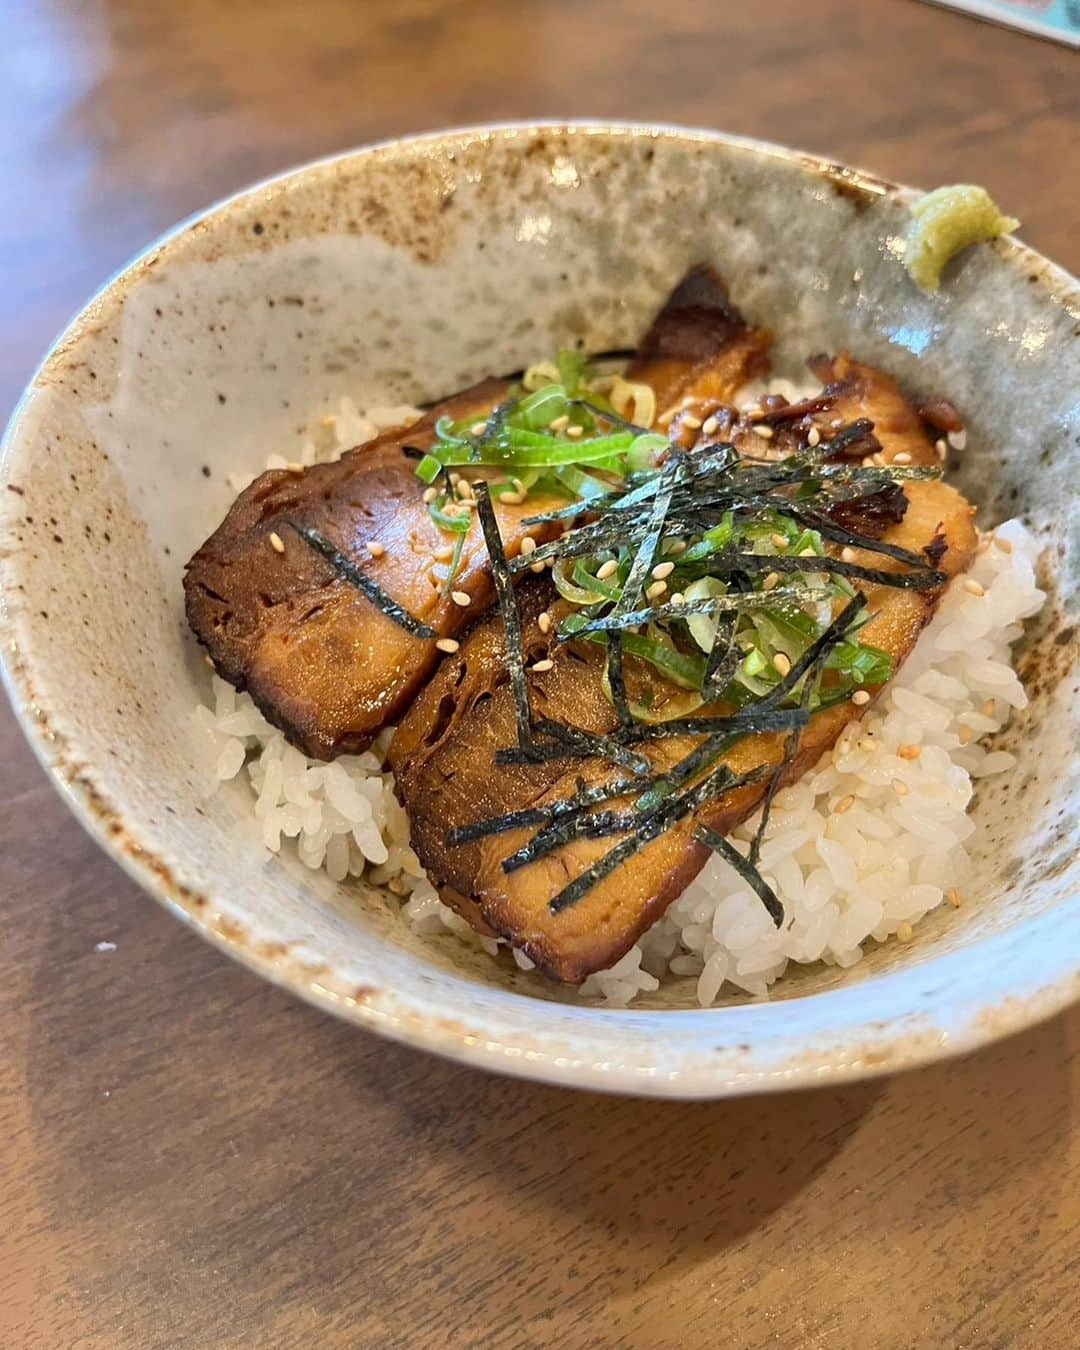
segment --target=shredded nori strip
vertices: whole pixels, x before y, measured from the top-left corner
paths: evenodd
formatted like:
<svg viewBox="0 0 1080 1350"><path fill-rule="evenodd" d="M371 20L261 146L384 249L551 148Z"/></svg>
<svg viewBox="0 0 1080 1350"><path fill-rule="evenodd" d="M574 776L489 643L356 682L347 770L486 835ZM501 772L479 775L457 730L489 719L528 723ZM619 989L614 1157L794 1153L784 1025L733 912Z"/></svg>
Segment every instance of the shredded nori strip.
<svg viewBox="0 0 1080 1350"><path fill-rule="evenodd" d="M903 589L929 589L943 584L948 580L944 573L927 567L917 571L903 572L884 571L826 556L811 558L776 555L761 555L735 551L714 554L709 557L710 573L719 574L729 571L760 572L793 572L830 573L873 584Z"/></svg>
<svg viewBox="0 0 1080 1350"><path fill-rule="evenodd" d="M636 831L603 855L581 873L548 902L549 912L556 914L576 903L597 883L666 830L720 792L762 781L764 775L759 769L733 779L727 766L721 765L698 784L667 799L653 812L646 816Z"/></svg>
<svg viewBox="0 0 1080 1350"><path fill-rule="evenodd" d="M666 517L677 480L681 474L684 456L674 450L661 471L648 521L623 586L621 595L612 612L612 617L618 618L632 611L639 600L662 536ZM607 673L613 701L620 723L626 725L632 721L627 698L623 673L622 635L617 628L610 631L607 652Z"/></svg>
<svg viewBox="0 0 1080 1350"><path fill-rule="evenodd" d="M699 826L694 835L695 840L718 854L734 869L759 897L773 920L775 926L779 929L784 922L784 909L778 898L754 866L747 861L725 838L707 826Z"/></svg>
<svg viewBox="0 0 1080 1350"><path fill-rule="evenodd" d="M841 612L834 618L828 627L806 650L785 676L765 695L754 706L759 710L774 708L795 689L801 679L825 657L862 619L867 610L867 603L864 595L857 591L855 596Z"/></svg>
<svg viewBox="0 0 1080 1350"><path fill-rule="evenodd" d="M565 753L589 756L608 759L640 776L650 774L651 766L648 760L629 750L613 738L602 734L586 732L582 729L556 722L550 719L543 719L536 724L536 730L546 735L563 747Z"/></svg>
<svg viewBox="0 0 1080 1350"><path fill-rule="evenodd" d="M654 810L679 787L714 764L716 759L740 739L739 735L721 734L710 736L674 766L671 770L637 798L634 805L637 812L648 813Z"/></svg>
<svg viewBox="0 0 1080 1350"><path fill-rule="evenodd" d="M561 644L591 634L639 627L647 623L667 618L679 619L704 614L760 608L772 608L790 601L801 603L809 599L824 598L824 592L815 593L811 587L777 588L770 592L738 592L679 603L665 603L621 614L614 609L606 615L588 619L581 627L557 631L557 639ZM811 566L803 566L806 571L818 570Z"/></svg>
<svg viewBox="0 0 1080 1350"><path fill-rule="evenodd" d="M598 419L602 419L623 430L629 431L637 435L651 434L650 429L642 426L620 416L612 410L605 410L583 398L572 398L567 400L569 405L585 409Z"/></svg>
<svg viewBox="0 0 1080 1350"><path fill-rule="evenodd" d="M665 739L673 735L708 735L721 733L756 734L786 730L809 719L810 715L797 707L792 708L762 707L763 700L756 701L729 715L675 718L660 722L638 722L615 733L628 743Z"/></svg>
<svg viewBox="0 0 1080 1350"><path fill-rule="evenodd" d="M794 506L788 511L798 522L817 531L822 537L832 542L869 551L888 557L912 567L925 568L927 564L926 559L911 551L899 546L855 532L813 511L807 511ZM931 566L937 564L931 559Z"/></svg>
<svg viewBox="0 0 1080 1350"><path fill-rule="evenodd" d="M526 753L532 749L531 715L525 671L521 622L508 565L498 525L492 508L488 484L482 480L476 483L474 490L478 514L488 554L504 628L504 645L515 709L519 748Z"/></svg>
<svg viewBox="0 0 1080 1350"><path fill-rule="evenodd" d="M389 618L411 635L424 639L435 639L439 636L434 629L407 611L383 591L374 580L359 569L354 562L343 554L323 535L312 527L298 525L290 521L286 521L312 548L323 556L340 576L358 589Z"/></svg>
<svg viewBox="0 0 1080 1350"><path fill-rule="evenodd" d="M632 814L608 810L589 814L583 814L551 824L537 832L529 842L503 860L501 865L504 873L509 874L546 856L577 838L598 838L607 835L622 833L635 829L638 823Z"/></svg>
<svg viewBox="0 0 1080 1350"><path fill-rule="evenodd" d="M641 791L651 785L640 780L619 779L587 788L579 778L579 790L574 796L553 801L540 806L509 812L504 815L486 818L450 830L447 835L447 845L454 846L533 825L546 825L565 816L575 814L597 803Z"/></svg>

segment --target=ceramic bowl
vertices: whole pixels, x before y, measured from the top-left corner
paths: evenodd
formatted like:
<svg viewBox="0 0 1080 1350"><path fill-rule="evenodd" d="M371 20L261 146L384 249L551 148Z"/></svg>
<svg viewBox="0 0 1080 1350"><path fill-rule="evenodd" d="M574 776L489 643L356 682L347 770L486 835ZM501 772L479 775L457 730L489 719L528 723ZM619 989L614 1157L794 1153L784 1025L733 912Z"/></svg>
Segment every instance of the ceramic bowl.
<svg viewBox="0 0 1080 1350"><path fill-rule="evenodd" d="M367 148L303 167L214 206L149 248L95 297L51 350L15 412L4 441L0 511L3 653L9 692L33 746L82 824L149 892L217 946L266 977L355 1024L474 1065L554 1082L655 1095L710 1097L858 1078L970 1049L1054 1013L1080 990L1080 915L1069 835L1076 774L1070 734L1076 557L1065 536L1080 437L1080 292L1069 277L1013 239L968 251L933 298L916 291L901 266L910 190L798 153L709 133L655 127L522 125L450 132ZM1033 702L1006 735L1019 767L979 794L970 905L930 916L911 945L878 947L855 969L810 968L780 982L770 1000L697 1010L690 981L627 1011L577 1003L553 986L457 944L412 936L388 895L331 881L263 851L244 786L235 783L211 798L190 715L208 674L182 619L181 568L230 503L227 472L259 469L272 450L288 453L316 415L345 393L365 404L433 400L494 370L512 370L574 338L593 351L631 346L671 284L697 259L716 262L746 314L777 332L780 368L816 350L846 347L886 367L918 394L944 390L968 413L970 438L957 475L988 523L1020 513L1040 535L1050 602L1021 658Z"/></svg>

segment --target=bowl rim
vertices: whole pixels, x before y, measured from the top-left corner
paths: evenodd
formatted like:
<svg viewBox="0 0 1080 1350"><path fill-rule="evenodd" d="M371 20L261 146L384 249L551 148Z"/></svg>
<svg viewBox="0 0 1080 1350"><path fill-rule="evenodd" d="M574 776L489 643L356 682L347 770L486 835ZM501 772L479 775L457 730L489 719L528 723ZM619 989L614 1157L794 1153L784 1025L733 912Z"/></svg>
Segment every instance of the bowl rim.
<svg viewBox="0 0 1080 1350"><path fill-rule="evenodd" d="M468 1065L535 1081L642 1096L706 1099L862 1080L964 1054L1048 1019L1080 997L1080 956L1068 957L1066 943L1041 975L1020 986L1000 987L960 1005L946 1018L937 1011L864 1024L856 1045L849 1034L830 1044L809 1045L792 1030L789 1052L776 1062L754 1067L752 1055L737 1068L729 1058L658 1076L636 1064L573 1058L502 1041L490 1027L478 1032L448 1018L415 993L380 990L350 994L322 977L321 968L269 957L189 903L190 893L138 837L137 826L110 817L69 767L38 709L7 606L0 589L0 677L22 731L54 787L92 838L141 888L217 948L277 986L338 1017L402 1043ZM165 247L193 228L267 192L343 163L480 137L551 135L625 137L629 143L643 138L718 145L836 177L875 195L911 199L918 191L832 159L758 139L671 123L608 119L525 119L468 125L390 138L321 156L259 180L192 213L154 239L108 277L52 342L17 401L0 440L0 482L7 477L29 400L59 355L78 342L110 295L128 288ZM1036 268L1048 298L1080 313L1080 285L1065 270L1011 237L1005 254ZM675 1029L680 1019L730 1016L746 1004L692 1012L670 1010L654 1013ZM642 1017L644 1010L589 1008L597 1019ZM1005 945L1017 930L1030 928L1037 916L983 941L987 947ZM873 976L875 984L902 979L907 971ZM842 995L843 987L808 996L821 1001ZM770 1005L792 1008L798 998Z"/></svg>

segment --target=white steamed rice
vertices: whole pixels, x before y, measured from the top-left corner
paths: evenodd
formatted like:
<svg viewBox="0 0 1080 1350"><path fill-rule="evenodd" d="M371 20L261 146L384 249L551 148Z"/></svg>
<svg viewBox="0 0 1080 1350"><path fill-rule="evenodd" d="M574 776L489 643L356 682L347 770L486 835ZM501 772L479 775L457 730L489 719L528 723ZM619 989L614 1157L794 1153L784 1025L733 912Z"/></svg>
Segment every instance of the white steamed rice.
<svg viewBox="0 0 1080 1350"><path fill-rule="evenodd" d="M776 797L761 854L761 870L785 905L787 920L780 931L730 865L714 857L656 925L613 968L590 976L579 992L621 1007L670 978L695 977L698 1002L708 1007L728 988L762 997L791 961L851 966L861 958L866 942L909 937L912 925L946 900L957 903L970 865L965 845L976 827L967 814L976 779L1011 769L1014 756L983 745L1028 700L1011 663L1011 647L1045 598L1035 583L1036 542L1019 521L1009 521L984 540L968 576L953 585L897 678L808 775ZM478 936L439 899L408 842L408 822L383 763L391 732L384 730L368 752L326 764L306 757L265 721L250 699L213 675L210 701L194 712L216 780L245 779L268 851L294 848L303 864L341 882L352 876L387 885L402 901L402 917L421 933L449 931L496 954L499 944ZM303 465L336 458L343 449L417 417L416 409L393 407L359 410L344 398L335 414L323 419L320 436L304 442L298 459ZM733 836L744 853L757 821L750 818ZM230 481L237 492L252 480L236 474ZM273 455L266 467L286 467L286 459ZM530 969L528 958L514 951L519 966ZM791 398L800 391L772 385Z"/></svg>

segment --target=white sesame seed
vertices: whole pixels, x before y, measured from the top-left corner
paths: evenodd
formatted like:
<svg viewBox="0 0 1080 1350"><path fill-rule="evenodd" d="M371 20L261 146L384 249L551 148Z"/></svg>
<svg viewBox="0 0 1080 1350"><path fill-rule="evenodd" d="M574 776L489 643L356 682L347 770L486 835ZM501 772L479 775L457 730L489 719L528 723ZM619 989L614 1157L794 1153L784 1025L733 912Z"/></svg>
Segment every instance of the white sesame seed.
<svg viewBox="0 0 1080 1350"><path fill-rule="evenodd" d="M817 557L818 555L815 549L810 546L808 546L800 551L798 556L803 557Z"/></svg>
<svg viewBox="0 0 1080 1350"><path fill-rule="evenodd" d="M618 568L617 560L611 559L601 564L596 573L597 579L604 580L614 574Z"/></svg>
<svg viewBox="0 0 1080 1350"><path fill-rule="evenodd" d="M378 559L384 556L386 551L384 546L377 541L368 541L366 544L366 550L373 559Z"/></svg>
<svg viewBox="0 0 1080 1350"><path fill-rule="evenodd" d="M523 556L531 553L537 548L537 541L532 535L527 535L522 538L520 545L520 552Z"/></svg>
<svg viewBox="0 0 1080 1350"><path fill-rule="evenodd" d="M858 706L865 706L871 701L871 695L864 689L860 689L855 691L852 697L852 702Z"/></svg>
<svg viewBox="0 0 1080 1350"><path fill-rule="evenodd" d="M856 553L854 549L846 545L841 551L841 560L850 563L855 561L856 557Z"/></svg>
<svg viewBox="0 0 1080 1350"><path fill-rule="evenodd" d="M994 540L995 546L1001 551L1006 554L1011 554L1013 551L1013 543L1007 538L995 535Z"/></svg>
<svg viewBox="0 0 1080 1350"><path fill-rule="evenodd" d="M552 420L549 424L549 430L557 433L566 429L569 424L569 415L563 414Z"/></svg>
<svg viewBox="0 0 1080 1350"><path fill-rule="evenodd" d="M776 587L780 580L780 575L775 572L770 572L764 579L762 585L763 591L770 591Z"/></svg>
<svg viewBox="0 0 1080 1350"><path fill-rule="evenodd" d="M658 416L656 420L659 427L667 427L670 423L676 414L677 409L669 409Z"/></svg>
<svg viewBox="0 0 1080 1350"><path fill-rule="evenodd" d="M702 424L702 430L706 436L711 436L715 434L718 429L719 424L716 416L709 416Z"/></svg>
<svg viewBox="0 0 1080 1350"><path fill-rule="evenodd" d="M912 461L912 455L907 452L898 452L893 457L893 463L900 465L909 465Z"/></svg>
<svg viewBox="0 0 1080 1350"><path fill-rule="evenodd" d="M295 475L301 475L304 471L304 467L300 462L295 461L287 463L286 467L287 471Z"/></svg>
<svg viewBox="0 0 1080 1350"><path fill-rule="evenodd" d="M756 425L754 431L757 436L770 441L774 435L774 431L772 427L766 424Z"/></svg>
<svg viewBox="0 0 1080 1350"><path fill-rule="evenodd" d="M678 555L686 551L688 545L686 540L680 538L670 539L665 541L662 550L664 554L672 556Z"/></svg>
<svg viewBox="0 0 1080 1350"><path fill-rule="evenodd" d="M752 403L743 407L742 411L745 417L751 419L763 416L763 410L760 405Z"/></svg>
<svg viewBox="0 0 1080 1350"><path fill-rule="evenodd" d="M530 668L533 672L542 673L552 670L555 662L549 658L545 658L534 663Z"/></svg>
<svg viewBox="0 0 1080 1350"><path fill-rule="evenodd" d="M470 430L472 435L477 436L481 436L485 434L487 430L487 422L482 420L472 424Z"/></svg>
<svg viewBox="0 0 1080 1350"><path fill-rule="evenodd" d="M946 459L949 447L947 442L943 437L935 442L935 449L939 459L943 461Z"/></svg>
<svg viewBox="0 0 1080 1350"><path fill-rule="evenodd" d="M812 447L819 445L821 438L819 429L815 426L812 426L809 431L808 436L808 444Z"/></svg>
<svg viewBox="0 0 1080 1350"><path fill-rule="evenodd" d="M873 467L874 463L874 456L866 456L861 461L861 467Z"/></svg>
<svg viewBox="0 0 1080 1350"><path fill-rule="evenodd" d="M670 597L670 603L676 605L681 605L686 603L686 597L684 593L680 592L673 592Z"/></svg>
<svg viewBox="0 0 1080 1350"><path fill-rule="evenodd" d="M461 479L461 475L457 472L451 471L449 475L449 480L452 487L456 488Z"/></svg>
<svg viewBox="0 0 1080 1350"><path fill-rule="evenodd" d="M871 736L867 735L859 738L857 742L857 747L865 753L873 752L877 747Z"/></svg>
<svg viewBox="0 0 1080 1350"><path fill-rule="evenodd" d="M834 814L840 815L845 813L854 805L855 799L853 795L849 794L839 801L834 808Z"/></svg>
<svg viewBox="0 0 1080 1350"><path fill-rule="evenodd" d="M539 560L531 564L529 570L533 573L539 574L539 573L543 572L548 564L545 560Z"/></svg>
<svg viewBox="0 0 1080 1350"><path fill-rule="evenodd" d="M475 499L474 489L469 481L463 478L456 484L456 491L458 498L464 502L470 502Z"/></svg>
<svg viewBox="0 0 1080 1350"><path fill-rule="evenodd" d="M584 429L582 425L578 424L567 426L566 431L566 435L572 439L577 439L581 437Z"/></svg>
<svg viewBox="0 0 1080 1350"><path fill-rule="evenodd" d="M963 584L965 591L976 597L981 597L985 595L985 589L980 582L973 578L966 578Z"/></svg>
<svg viewBox="0 0 1080 1350"><path fill-rule="evenodd" d="M896 936L899 941L903 943L909 942L913 936L913 928L910 922L905 920L900 923L896 930Z"/></svg>
<svg viewBox="0 0 1080 1350"><path fill-rule="evenodd" d="M277 532L271 532L269 535L269 541L272 548L279 554L285 552L285 546L283 540Z"/></svg>
<svg viewBox="0 0 1080 1350"><path fill-rule="evenodd" d="M456 590L451 593L451 598L455 605L464 608L468 607L471 603L471 596L465 592Z"/></svg>
<svg viewBox="0 0 1080 1350"><path fill-rule="evenodd" d="M957 431L950 431L947 435L948 444L955 450L960 451L965 450L967 439L967 432L965 427Z"/></svg>
<svg viewBox="0 0 1080 1350"><path fill-rule="evenodd" d="M791 668L791 661L784 653L780 652L773 657L772 664L776 670L782 677L789 675Z"/></svg>
<svg viewBox="0 0 1080 1350"><path fill-rule="evenodd" d="M873 464L877 467L884 467L886 463L883 453L875 453L872 457Z"/></svg>
<svg viewBox="0 0 1080 1350"><path fill-rule="evenodd" d="M436 648L445 653L452 654L458 651L460 645L458 641L452 638L441 638L436 641Z"/></svg>
<svg viewBox="0 0 1080 1350"><path fill-rule="evenodd" d="M682 417L682 425L692 430L701 429L703 424L701 419L695 415L690 413L685 413Z"/></svg>
<svg viewBox="0 0 1080 1350"><path fill-rule="evenodd" d="M541 632L546 635L550 632L552 625L552 617L546 610L538 616L538 626Z"/></svg>
<svg viewBox="0 0 1080 1350"><path fill-rule="evenodd" d="M453 558L453 546L444 546L435 551L433 555L436 561L444 562L448 562Z"/></svg>
<svg viewBox="0 0 1080 1350"><path fill-rule="evenodd" d="M771 536L771 540L775 547L779 549L786 548L788 541L786 536L775 531Z"/></svg>
<svg viewBox="0 0 1080 1350"><path fill-rule="evenodd" d="M667 578L674 570L674 563L670 562L662 562L653 567L651 575L655 579L659 580Z"/></svg>
<svg viewBox="0 0 1080 1350"><path fill-rule="evenodd" d="M422 496L424 503L429 504L433 502L438 495L438 490L433 486L426 488Z"/></svg>
<svg viewBox="0 0 1080 1350"><path fill-rule="evenodd" d="M645 591L646 598L655 599L663 595L667 589L667 582L662 580L654 582L647 587Z"/></svg>
<svg viewBox="0 0 1080 1350"><path fill-rule="evenodd" d="M524 494L521 492L508 492L501 495L500 501L505 504L521 504L524 500Z"/></svg>
<svg viewBox="0 0 1080 1350"><path fill-rule="evenodd" d="M682 398L679 406L684 409L694 406L698 400L692 395L687 395Z"/></svg>
<svg viewBox="0 0 1080 1350"><path fill-rule="evenodd" d="M836 429L842 428L843 424L843 418L835 418L831 420L831 426Z"/></svg>

